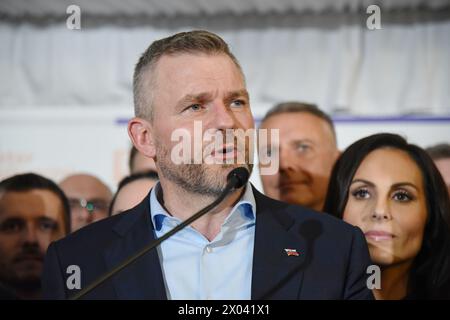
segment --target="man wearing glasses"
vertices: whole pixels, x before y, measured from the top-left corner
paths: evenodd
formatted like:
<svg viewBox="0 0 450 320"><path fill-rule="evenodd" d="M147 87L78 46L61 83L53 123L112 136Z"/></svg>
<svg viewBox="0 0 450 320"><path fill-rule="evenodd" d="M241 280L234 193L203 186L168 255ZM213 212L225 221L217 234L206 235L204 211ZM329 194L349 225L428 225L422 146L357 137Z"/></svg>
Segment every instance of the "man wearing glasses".
<svg viewBox="0 0 450 320"><path fill-rule="evenodd" d="M69 200L71 212L71 232L75 231L91 223L107 217L109 204L112 198L112 194L109 188L99 179L93 176L85 174L76 174L67 177L60 183L60 187L64 192Z"/></svg>

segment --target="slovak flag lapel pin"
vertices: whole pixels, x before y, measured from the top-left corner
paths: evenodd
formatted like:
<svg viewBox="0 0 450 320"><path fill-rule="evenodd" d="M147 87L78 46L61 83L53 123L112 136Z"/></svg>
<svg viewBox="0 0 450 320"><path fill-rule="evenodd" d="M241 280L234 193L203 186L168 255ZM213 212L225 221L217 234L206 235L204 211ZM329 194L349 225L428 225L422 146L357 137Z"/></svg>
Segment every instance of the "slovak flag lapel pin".
<svg viewBox="0 0 450 320"><path fill-rule="evenodd" d="M284 249L288 257L289 256L299 256L299 251L298 253L296 249L291 249L285 248L287 249Z"/></svg>

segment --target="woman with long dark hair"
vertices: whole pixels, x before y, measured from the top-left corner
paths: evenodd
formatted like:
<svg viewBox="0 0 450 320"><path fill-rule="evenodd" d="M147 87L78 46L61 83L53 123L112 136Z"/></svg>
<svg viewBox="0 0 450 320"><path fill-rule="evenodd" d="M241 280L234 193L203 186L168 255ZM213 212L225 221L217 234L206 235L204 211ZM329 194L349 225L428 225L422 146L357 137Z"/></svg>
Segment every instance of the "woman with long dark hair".
<svg viewBox="0 0 450 320"><path fill-rule="evenodd" d="M444 181L431 159L424 150L417 146L410 144L402 137L394 134L376 134L357 141L347 148L338 159L333 169L323 210L361 228L365 235L373 263L381 268L381 288L372 291L377 299L450 299L450 202Z"/></svg>

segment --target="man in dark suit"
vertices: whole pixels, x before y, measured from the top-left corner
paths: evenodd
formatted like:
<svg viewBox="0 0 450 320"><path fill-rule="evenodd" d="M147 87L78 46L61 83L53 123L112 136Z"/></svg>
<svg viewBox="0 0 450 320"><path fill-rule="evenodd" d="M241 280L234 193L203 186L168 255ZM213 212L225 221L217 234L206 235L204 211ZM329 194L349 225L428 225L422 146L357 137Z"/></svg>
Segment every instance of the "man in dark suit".
<svg viewBox="0 0 450 320"><path fill-rule="evenodd" d="M251 172L253 156L244 136L235 133L254 129L254 124L242 70L225 42L217 35L204 31L192 31L155 41L140 58L134 73L135 118L129 121L128 132L136 148L144 155L155 160L160 181L139 205L121 214L88 226L50 246L46 257L43 284L45 298L67 298L91 283L96 279L215 200L224 190L228 173L236 167L244 167ZM85 299L371 299L372 295L366 284L366 270L370 262L367 246L360 230L324 214L320 215L304 208L276 201L261 195L250 183L231 192L218 206L114 276L88 293ZM213 135L215 140L213 145L203 146Z"/></svg>

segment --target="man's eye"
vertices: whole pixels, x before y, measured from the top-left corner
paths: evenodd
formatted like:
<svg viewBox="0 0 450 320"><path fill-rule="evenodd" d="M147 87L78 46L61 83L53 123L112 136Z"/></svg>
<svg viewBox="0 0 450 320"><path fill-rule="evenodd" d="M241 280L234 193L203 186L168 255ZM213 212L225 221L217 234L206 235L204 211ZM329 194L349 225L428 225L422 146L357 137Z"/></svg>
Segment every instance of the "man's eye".
<svg viewBox="0 0 450 320"><path fill-rule="evenodd" d="M187 109L188 110L196 111L200 111L202 108L200 104L192 104L194 105L190 105Z"/></svg>
<svg viewBox="0 0 450 320"><path fill-rule="evenodd" d="M77 199L69 199L69 205L71 209L75 209L79 207L80 207L80 201Z"/></svg>
<svg viewBox="0 0 450 320"><path fill-rule="evenodd" d="M301 144L297 146L297 151L301 152L302 153L307 152L311 147L309 145L305 144Z"/></svg>
<svg viewBox="0 0 450 320"><path fill-rule="evenodd" d="M58 224L54 221L49 220L45 221L41 221L39 226L42 231L54 231L58 228Z"/></svg>
<svg viewBox="0 0 450 320"><path fill-rule="evenodd" d="M99 200L97 201L88 202L88 206L89 204L91 209L87 209L90 211L96 210L103 211L104 211L108 209L108 203L107 203L104 201Z"/></svg>
<svg viewBox="0 0 450 320"><path fill-rule="evenodd" d="M23 229L24 225L22 222L18 221L5 221L4 223L0 225L0 231L2 232L9 233L13 233L21 231Z"/></svg>
<svg viewBox="0 0 450 320"><path fill-rule="evenodd" d="M244 107L246 104L247 103L243 100L234 100L231 104L232 107Z"/></svg>
<svg viewBox="0 0 450 320"><path fill-rule="evenodd" d="M353 192L352 193L353 197L355 197L357 199L368 199L370 196L370 194L368 190L366 189L358 189Z"/></svg>
<svg viewBox="0 0 450 320"><path fill-rule="evenodd" d="M408 202L412 200L412 196L407 193L409 192L401 191L400 192L396 192L393 196L394 200L396 200L400 202Z"/></svg>

